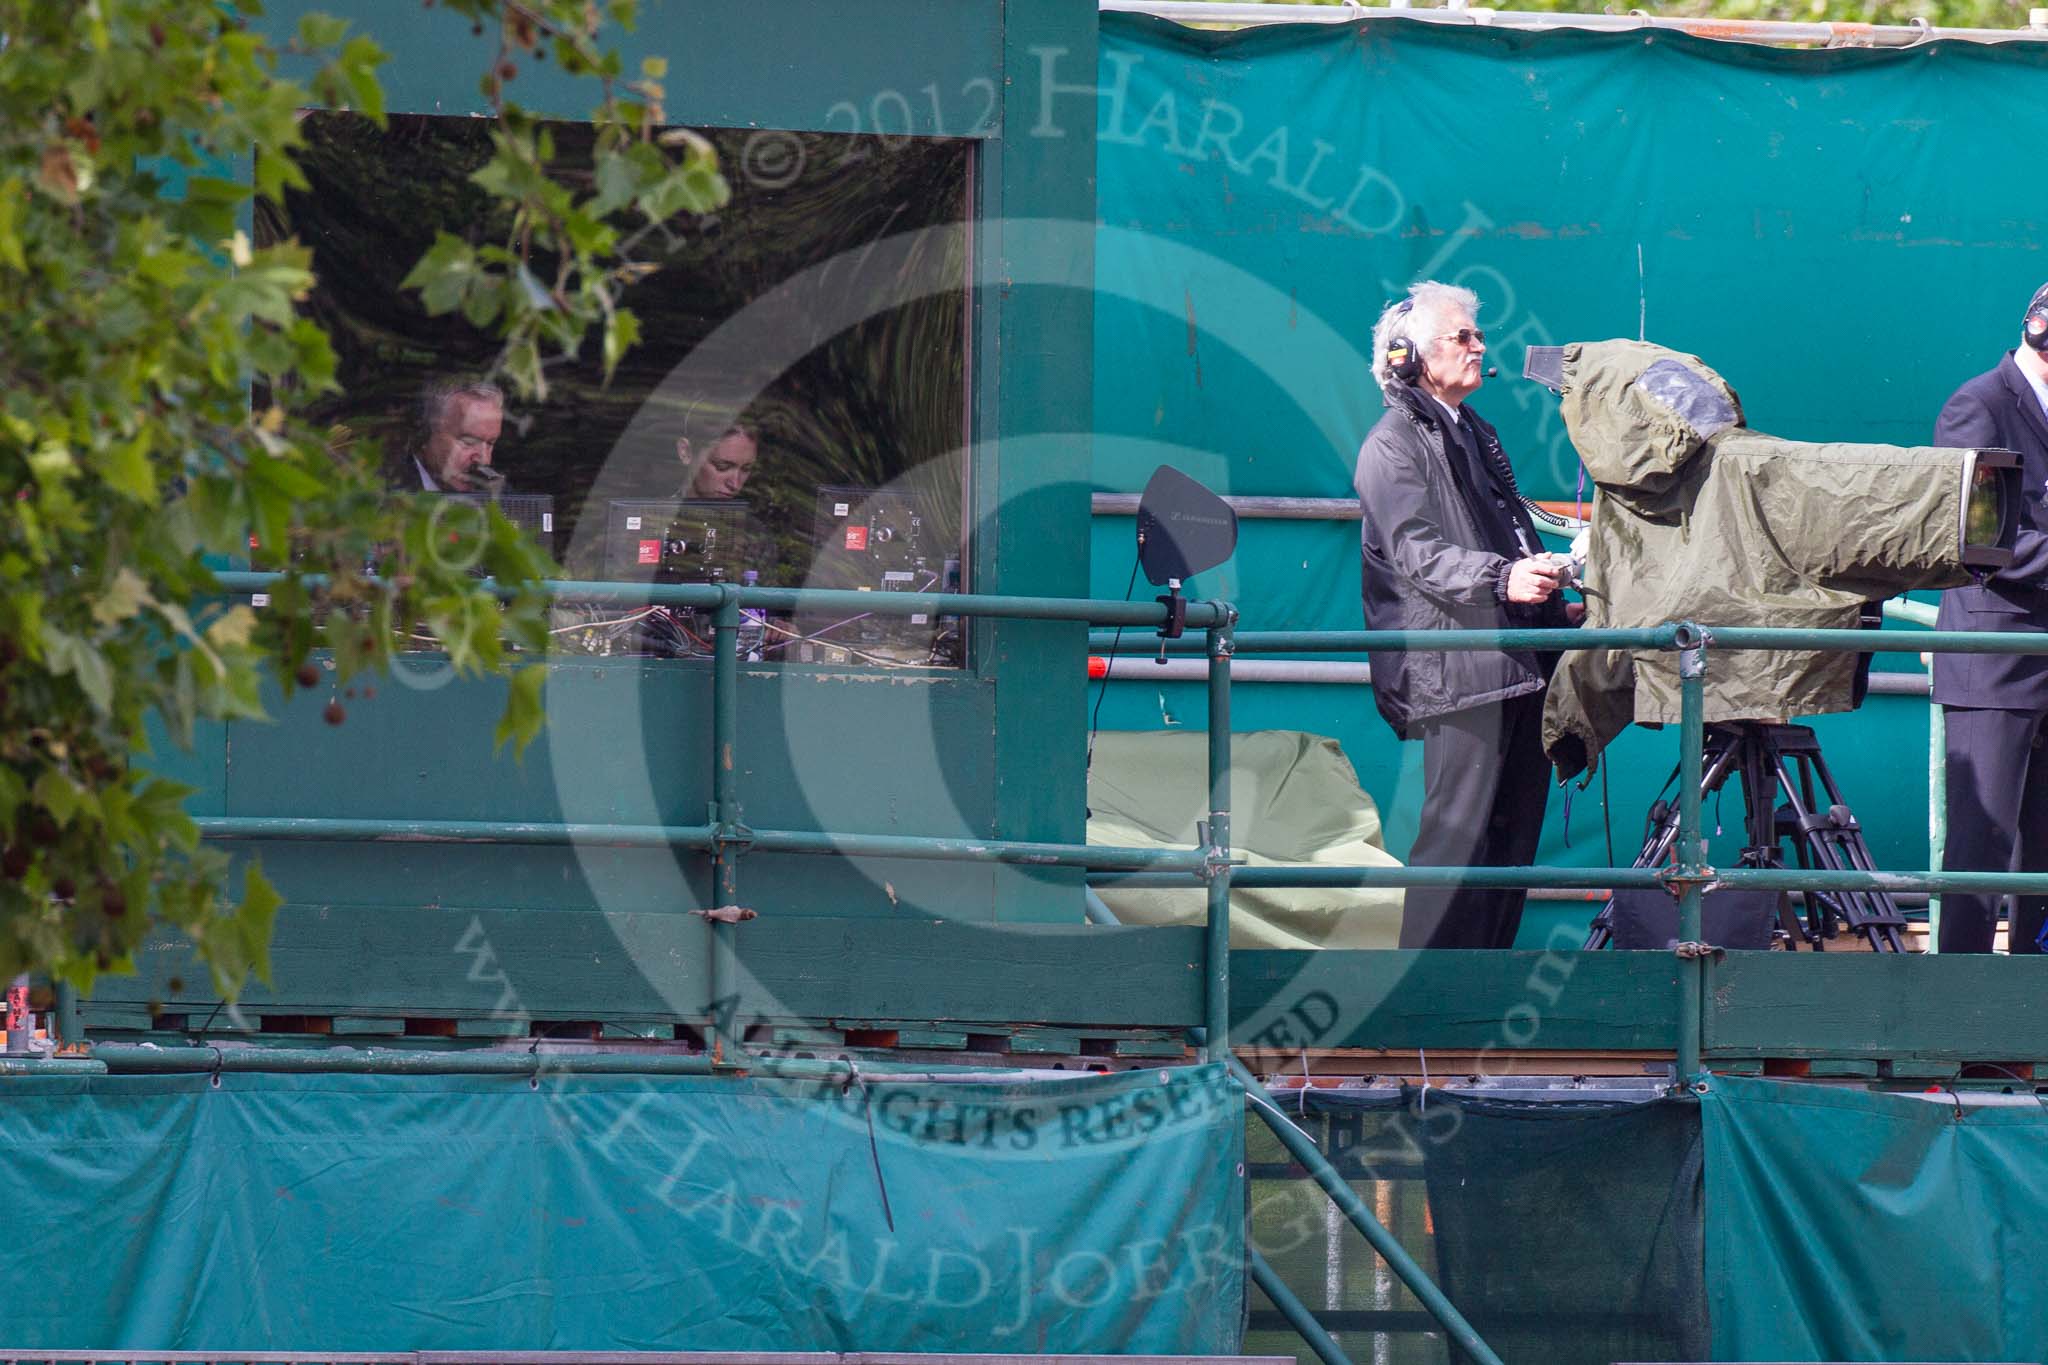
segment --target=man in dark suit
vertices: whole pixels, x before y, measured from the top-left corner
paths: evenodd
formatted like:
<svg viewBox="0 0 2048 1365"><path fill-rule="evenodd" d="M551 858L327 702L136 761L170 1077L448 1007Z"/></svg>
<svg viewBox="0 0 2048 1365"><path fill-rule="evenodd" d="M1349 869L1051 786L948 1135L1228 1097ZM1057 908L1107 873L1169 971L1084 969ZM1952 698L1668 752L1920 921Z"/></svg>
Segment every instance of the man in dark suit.
<svg viewBox="0 0 2048 1365"><path fill-rule="evenodd" d="M1933 698L1945 708L1947 764L1947 834L1944 870L2048 871L2048 674L2048 656L1934 655ZM1990 371L1967 382L1947 401L1938 420L1933 443L1942 447L2008 448L2022 456L2025 496L2014 561L1979 584L1947 591L1939 607L1939 630L2048 631L2048 399L2048 284L2033 296L2023 320L2022 342ZM1953 894L1943 896L1939 946L1942 952L1990 952L2003 897ZM2007 939L2010 953L2038 953L2048 897L2016 897Z"/></svg>
<svg viewBox="0 0 2048 1365"><path fill-rule="evenodd" d="M465 378L444 378L430 381L416 398L401 464L388 478L394 488L465 493L502 493L508 491L491 461L503 427L504 393L493 383Z"/></svg>

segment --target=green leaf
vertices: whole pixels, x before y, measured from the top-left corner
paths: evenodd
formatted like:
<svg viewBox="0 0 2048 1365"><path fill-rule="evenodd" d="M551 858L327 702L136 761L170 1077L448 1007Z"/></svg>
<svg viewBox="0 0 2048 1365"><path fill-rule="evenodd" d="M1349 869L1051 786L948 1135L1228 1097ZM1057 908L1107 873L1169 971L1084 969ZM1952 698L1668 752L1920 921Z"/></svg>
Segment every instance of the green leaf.
<svg viewBox="0 0 2048 1365"><path fill-rule="evenodd" d="M338 62L343 79L350 91L355 109L375 121L380 127L384 125L386 108L384 91L375 70L386 61L387 55L376 43L366 37L359 36L350 40L343 50Z"/></svg>
<svg viewBox="0 0 2048 1365"><path fill-rule="evenodd" d="M334 46L342 42L347 33L348 25L346 20L318 12L302 15L297 31L297 42L301 47L316 50Z"/></svg>
<svg viewBox="0 0 2048 1365"><path fill-rule="evenodd" d="M603 334L603 361L606 380L610 380L617 365L628 349L640 340L641 334L637 318L630 310L620 308L607 318Z"/></svg>
<svg viewBox="0 0 2048 1365"><path fill-rule="evenodd" d="M60 826L68 826L81 805L81 792L77 784L57 769L53 767L44 769L34 783L32 794L37 804L48 810Z"/></svg>
<svg viewBox="0 0 2048 1365"><path fill-rule="evenodd" d="M52 674L74 676L95 711L104 718L111 714L114 678L111 669L99 650L76 636L46 623L42 630L44 656Z"/></svg>
<svg viewBox="0 0 2048 1365"><path fill-rule="evenodd" d="M102 626L114 626L133 617L154 600L149 584L131 568L124 565L118 569L104 592L94 600L91 609L94 620Z"/></svg>
<svg viewBox="0 0 2048 1365"><path fill-rule="evenodd" d="M418 290L429 313L437 316L456 309L477 275L474 249L461 239L443 231L437 233L435 242L401 282L401 288Z"/></svg>
<svg viewBox="0 0 2048 1365"><path fill-rule="evenodd" d="M206 630L206 638L209 643L220 649L248 646L258 623L254 610L247 605L237 604L210 623Z"/></svg>
<svg viewBox="0 0 2048 1365"><path fill-rule="evenodd" d="M514 746L515 757L522 758L528 746L540 733L545 717L542 695L547 671L542 665L529 665L512 674L505 710L498 723L494 735L494 753L510 741Z"/></svg>
<svg viewBox="0 0 2048 1365"><path fill-rule="evenodd" d="M94 452L94 465L109 487L129 500L149 506L157 504L158 490L154 468L149 457L151 441L149 432L145 430L131 441L111 443Z"/></svg>
<svg viewBox="0 0 2048 1365"><path fill-rule="evenodd" d="M27 266L20 234L21 221L26 199L26 191L21 181L10 178L0 184L0 263L16 271L26 270Z"/></svg>
<svg viewBox="0 0 2048 1365"><path fill-rule="evenodd" d="M271 984L271 969L268 949L277 912L284 902L282 897L261 870L260 862L252 859L245 870L243 899L235 910L234 921L238 947L243 961L265 985Z"/></svg>
<svg viewBox="0 0 2048 1365"><path fill-rule="evenodd" d="M200 844L197 824L185 810L185 801L197 792L196 788L153 776L145 785L135 792L128 809L129 816L143 832L153 838L160 838L187 852L193 851Z"/></svg>

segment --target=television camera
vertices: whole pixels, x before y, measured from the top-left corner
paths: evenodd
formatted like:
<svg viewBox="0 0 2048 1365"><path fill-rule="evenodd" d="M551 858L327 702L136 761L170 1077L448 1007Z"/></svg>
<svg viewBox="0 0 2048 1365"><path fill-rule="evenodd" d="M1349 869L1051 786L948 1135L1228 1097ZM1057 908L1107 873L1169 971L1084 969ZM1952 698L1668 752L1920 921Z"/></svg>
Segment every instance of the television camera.
<svg viewBox="0 0 2048 1365"><path fill-rule="evenodd" d="M2005 451L1791 441L1752 430L1733 387L1697 357L1641 341L1611 340L1530 349L1524 375L1557 393L1568 433L1596 486L1583 573L1588 627L1641 627L1688 619L1713 625L1848 628L1877 623L1876 603L1903 591L1957 586L2010 561L2021 507L2017 456ZM1782 866L1781 841L1791 842L1801 866L1863 871L1873 867L1863 836L1808 727L1784 723L1795 717L1851 710L1860 703L1870 658L1811 650L1746 653L1742 668L1710 671L1704 685L1707 731L1703 793L1738 775L1748 811L1744 865ZM1603 747L1630 722L1660 724L1679 720L1678 660L1668 652L1597 650L1568 651L1556 666L1546 703L1543 743L1563 778L1591 769ZM1888 893L1810 894L1803 920L1781 902L1779 920L1790 939L1820 948L1839 920L1880 948L1898 949L1904 920ZM1659 803L1635 866L1655 866L1676 840L1676 807ZM1589 946L1605 946L1615 923L1612 901L1597 920Z"/></svg>

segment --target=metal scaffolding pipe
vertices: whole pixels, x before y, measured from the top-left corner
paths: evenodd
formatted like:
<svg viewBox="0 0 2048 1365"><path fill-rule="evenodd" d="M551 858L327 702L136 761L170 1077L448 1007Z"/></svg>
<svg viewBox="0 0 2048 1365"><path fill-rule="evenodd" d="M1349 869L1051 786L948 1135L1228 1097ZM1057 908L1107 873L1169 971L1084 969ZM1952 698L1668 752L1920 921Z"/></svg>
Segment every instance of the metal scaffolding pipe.
<svg viewBox="0 0 2048 1365"><path fill-rule="evenodd" d="M1706 955L1688 948L1700 941L1702 900L1707 848L1702 834L1701 785L1703 759L1705 650L1696 643L1680 653L1681 716L1679 786L1679 817L1676 873L1681 877L1678 922L1679 942L1676 1063L1673 1076L1676 1086L1689 1086L1700 1072L1703 990Z"/></svg>
<svg viewBox="0 0 2048 1365"><path fill-rule="evenodd" d="M741 613L738 590L725 585L714 618L712 817L716 832L712 845L714 910L705 917L708 936L709 992L703 1029L713 1060L722 1064L744 1054L738 1038L731 1036L730 1026L738 1011L738 973L735 916L741 913L737 886L738 864L747 847L747 832L742 822L735 752L737 743L738 635Z"/></svg>
<svg viewBox="0 0 2048 1365"><path fill-rule="evenodd" d="M1335 1340L1271 1267L1255 1246L1249 1249L1251 1271L1254 1281L1294 1330L1325 1365L1351 1365L1349 1358Z"/></svg>
<svg viewBox="0 0 2048 1365"><path fill-rule="evenodd" d="M1345 631L1298 630L1284 631L1238 631L1234 637L1239 654L1393 651L1422 652L1469 652L1521 649L1551 651L1585 649L1671 650L1679 627L1669 624L1645 628L1549 628ZM1190 635L1163 641L1141 637L1135 642L1127 632L1122 643L1156 653L1163 646L1166 653L1199 653L1205 648L1201 637ZM1089 650L1102 654L1117 642L1112 632L1092 632L1089 637ZM1864 632L1847 631L1833 633L1854 636ZM1882 632L1868 632L1873 639L1882 637ZM2016 649L1999 652L2028 652ZM1902 650L1919 646L1898 646Z"/></svg>
<svg viewBox="0 0 2048 1365"><path fill-rule="evenodd" d="M1208 678L1207 755L1209 797L1206 846L1207 904L1205 945L1206 981L1204 1021L1206 1055L1211 1062L1229 1057L1230 933L1230 895L1232 880L1230 844L1232 739L1231 724L1231 664L1234 647L1228 614L1224 623L1207 631Z"/></svg>
<svg viewBox="0 0 2048 1365"><path fill-rule="evenodd" d="M1665 870L1656 868L1446 867L1315 865L1233 866L1231 880L1234 888L1273 889L1305 887L1340 888L1468 887L1486 889L1666 889ZM1132 872L1090 874L1089 885L1135 888L1172 888L1192 885L1192 873ZM2048 874L2037 874L2047 884ZM1883 874L1856 873L1865 877Z"/></svg>
<svg viewBox="0 0 2048 1365"><path fill-rule="evenodd" d="M1441 9L1412 8L1399 3L1387 6L1324 6L1301 4L1208 3L1204 0L1100 0L1101 11L1145 14L1191 24L1253 26L1287 23L1338 24L1396 19L1456 26L1550 30L1564 28L1610 32L1671 31L1714 40L1759 43L1808 43L1832 46L1908 47L1937 40L1958 40L1987 43L2048 40L2048 27L2036 26L2013 30L1934 26L1930 24L1880 25L1861 23L1702 19L1657 16L1634 12L1628 14L1533 12L1452 5Z"/></svg>
<svg viewBox="0 0 2048 1365"><path fill-rule="evenodd" d="M1716 650L1813 650L1852 653L1948 653L2016 655L2043 653L2043 641L2038 633L1915 630L1911 631L1704 626L1710 646Z"/></svg>
<svg viewBox="0 0 2048 1365"><path fill-rule="evenodd" d="M1222 499L1241 519L1316 520L1358 521L1361 513L1357 498L1334 498L1258 495L1226 495ZM1140 494L1096 492L1091 497L1091 513L1096 516L1136 516Z"/></svg>
<svg viewBox="0 0 2048 1365"><path fill-rule="evenodd" d="M1674 650L1676 624L1647 628L1580 628L1412 631L1238 631L1236 638L1240 654L1361 652L1465 652L1509 649L1558 650L1599 649ZM1918 630L1807 629L1770 627L1702 627L1712 649L1772 651L1794 650L1854 653L1949 653L2022 655L2046 652L2039 634L2019 632L1969 632ZM1167 653L1199 653L1200 638L1185 636L1175 641L1140 640L1143 649L1156 652L1163 642ZM1114 641L1111 632L1090 632L1090 651L1104 653ZM1133 643L1127 631L1123 643Z"/></svg>
<svg viewBox="0 0 2048 1365"><path fill-rule="evenodd" d="M254 1045L187 1047L102 1043L91 1047L90 1058L116 1074L144 1073L177 1074L256 1073L410 1075L506 1075L528 1077L560 1073L602 1075L708 1075L716 1073L708 1055L641 1052L595 1053L492 1048L437 1050L329 1048L277 1048Z"/></svg>
<svg viewBox="0 0 2048 1365"><path fill-rule="evenodd" d="M1372 683L1371 666L1366 662L1277 659L1240 659L1233 660L1233 683L1368 686ZM1148 683L1205 681L1208 675L1206 660L1170 659L1162 661L1148 653L1141 656L1125 654L1107 662L1106 671L1111 681ZM1879 672L1869 675L1870 694L1927 697L1931 679L1923 672Z"/></svg>
<svg viewBox="0 0 2048 1365"><path fill-rule="evenodd" d="M1234 1055L1226 1054L1227 1066L1246 1091L1254 1110L1283 1144L1458 1345L1481 1365L1501 1365L1500 1359L1392 1234L1380 1222L1302 1130L1279 1115L1278 1107L1268 1092Z"/></svg>
<svg viewBox="0 0 2048 1365"><path fill-rule="evenodd" d="M211 817L195 818L203 838L214 840L265 840L339 842L432 842L684 848L710 850L716 841L716 826L636 826L603 824L294 817ZM751 830L745 840L753 850L819 855L890 857L1133 869L1200 868L1203 856L1197 851L1104 845L1100 846L928 836L836 834L810 831Z"/></svg>
<svg viewBox="0 0 2048 1365"><path fill-rule="evenodd" d="M709 849L715 833L713 825L666 826L562 822L429 820L365 818L205 816L194 817L203 837L214 840L267 840L327 842L393 842L654 847Z"/></svg>
<svg viewBox="0 0 2048 1365"><path fill-rule="evenodd" d="M549 599L629 605L662 605L714 611L729 594L737 594L737 605L772 610L859 613L888 616L933 615L1071 621L1105 625L1158 626L1164 622L1166 609L1155 602L993 595L855 591L851 590L739 587L726 584L666 584L544 579L533 586ZM232 571L214 575L220 589L229 593L268 592L286 578L285 574ZM1218 603L1189 602L1186 625L1204 629L1220 620ZM312 588L326 581L317 575L299 580ZM510 588L499 588L501 595L513 595Z"/></svg>
<svg viewBox="0 0 2048 1365"><path fill-rule="evenodd" d="M107 1074L108 1069L105 1064L87 1057L71 1056L36 1056L32 1054L0 1055L0 1076L62 1075L67 1076Z"/></svg>
<svg viewBox="0 0 2048 1365"><path fill-rule="evenodd" d="M1090 923L1103 926L1113 926L1120 925L1120 920L1092 886L1084 886L1084 911L1087 919Z"/></svg>

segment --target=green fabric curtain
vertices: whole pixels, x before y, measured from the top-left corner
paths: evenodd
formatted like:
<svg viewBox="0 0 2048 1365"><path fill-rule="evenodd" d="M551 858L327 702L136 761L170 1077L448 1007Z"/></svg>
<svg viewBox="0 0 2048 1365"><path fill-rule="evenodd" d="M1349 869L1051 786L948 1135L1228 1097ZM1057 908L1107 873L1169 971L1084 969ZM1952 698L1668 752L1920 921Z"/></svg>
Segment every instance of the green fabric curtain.
<svg viewBox="0 0 2048 1365"><path fill-rule="evenodd" d="M1701 1099L1706 1151L1706 1277L1715 1359L1792 1361L2041 1360L2048 1353L2048 1113L2030 1096L2010 1107L1962 1107L1943 1095L1923 1098L1717 1076Z"/></svg>
<svg viewBox="0 0 2048 1365"><path fill-rule="evenodd" d="M0 1306L0 1344L22 1348L385 1350L424 1349L810 1350L1221 1353L1236 1349L1244 1303L1243 1094L1218 1066L1014 1085L902 1083L878 1076L853 1087L717 1079L296 1076L8 1078L0 1088L0 1199L25 1253Z"/></svg>

